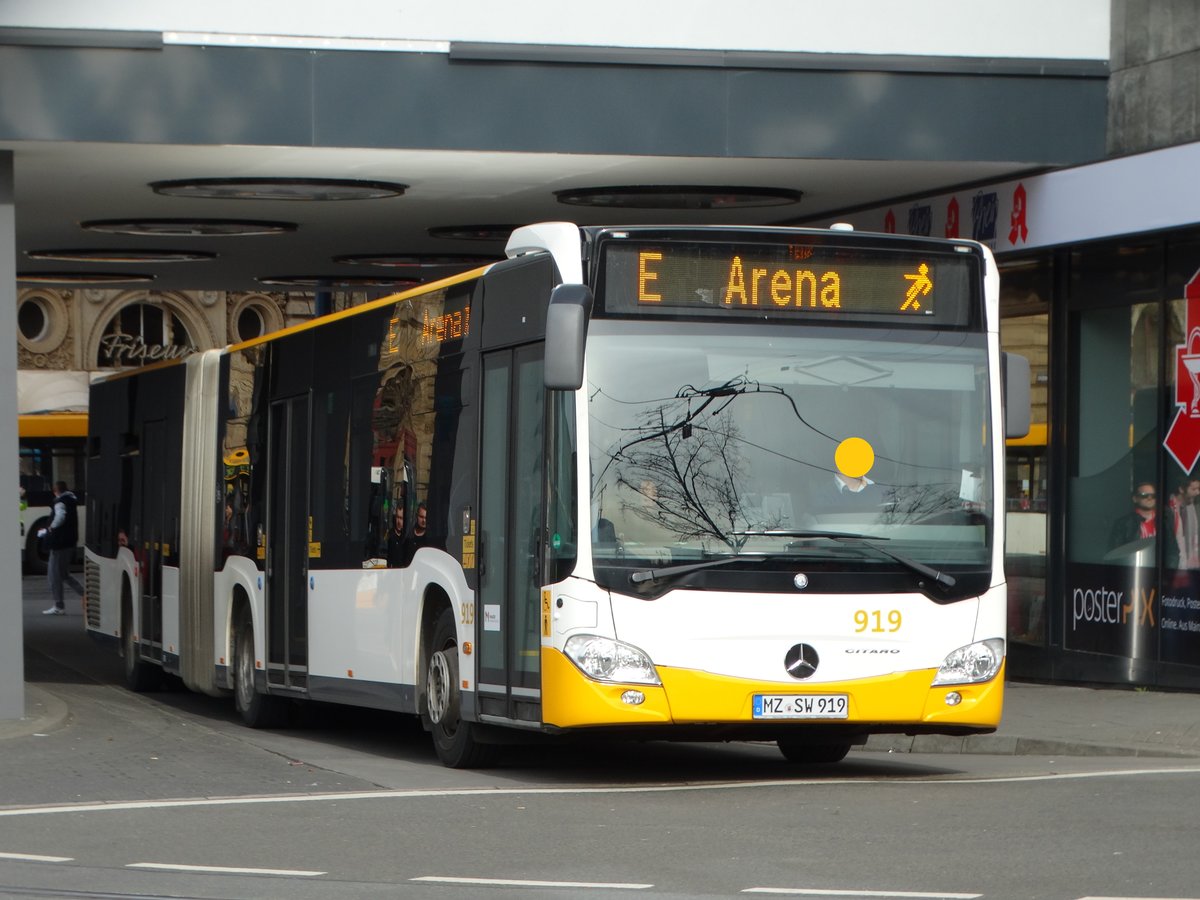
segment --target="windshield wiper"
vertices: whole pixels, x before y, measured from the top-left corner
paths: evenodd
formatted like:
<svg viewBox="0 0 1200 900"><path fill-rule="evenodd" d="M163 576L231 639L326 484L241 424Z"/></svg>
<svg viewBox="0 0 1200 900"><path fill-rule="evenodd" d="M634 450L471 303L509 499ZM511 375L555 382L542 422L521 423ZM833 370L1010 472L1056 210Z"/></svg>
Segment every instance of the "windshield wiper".
<svg viewBox="0 0 1200 900"><path fill-rule="evenodd" d="M910 569L931 579L947 588L952 587L957 583L953 576L880 546L874 542L890 540L888 538L843 532L810 530L799 531L773 530L734 532L736 536L774 536L787 537L802 540L825 539L862 545L892 559Z"/></svg>
<svg viewBox="0 0 1200 900"><path fill-rule="evenodd" d="M696 563L638 570L631 573L630 580L635 584L639 584L673 576L729 564L735 562L755 562L760 561L762 557L749 557L734 556L708 560Z"/></svg>

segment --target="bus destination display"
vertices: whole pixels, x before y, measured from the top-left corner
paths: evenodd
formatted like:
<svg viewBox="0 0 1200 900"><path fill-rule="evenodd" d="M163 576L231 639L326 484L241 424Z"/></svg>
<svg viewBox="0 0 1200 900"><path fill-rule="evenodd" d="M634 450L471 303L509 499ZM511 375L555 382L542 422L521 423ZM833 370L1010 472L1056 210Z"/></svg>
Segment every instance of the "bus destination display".
<svg viewBox="0 0 1200 900"><path fill-rule="evenodd" d="M968 317L973 262L969 254L932 253L924 255L858 248L853 250L818 244L766 244L732 245L687 243L607 243L604 294L608 313L644 315L747 315L759 318L846 318L896 321L911 317L941 324L964 324Z"/></svg>

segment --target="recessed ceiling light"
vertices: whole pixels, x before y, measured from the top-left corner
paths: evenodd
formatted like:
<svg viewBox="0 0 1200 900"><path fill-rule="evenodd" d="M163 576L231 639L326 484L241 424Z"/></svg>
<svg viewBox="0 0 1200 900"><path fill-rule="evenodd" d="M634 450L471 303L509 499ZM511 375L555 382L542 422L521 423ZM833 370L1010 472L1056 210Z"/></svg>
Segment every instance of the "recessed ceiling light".
<svg viewBox="0 0 1200 900"><path fill-rule="evenodd" d="M619 186L573 189L554 192L558 201L570 205L635 209L708 210L768 207L796 204L802 199L802 192L775 188L683 185L648 185L644 186Z"/></svg>
<svg viewBox="0 0 1200 900"><path fill-rule="evenodd" d="M141 283L153 281L154 275L135 273L93 272L25 272L17 274L17 281L24 283L51 284L97 284L120 283Z"/></svg>
<svg viewBox="0 0 1200 900"><path fill-rule="evenodd" d="M154 182L149 185L154 192L165 196L213 199L328 201L390 198L403 195L408 185L386 182L343 179L300 178L198 178Z"/></svg>
<svg viewBox="0 0 1200 900"><path fill-rule="evenodd" d="M201 251L179 250L88 249L70 250L28 250L26 254L30 259L83 262L157 263L164 262L183 262L212 260L216 257L215 253Z"/></svg>
<svg viewBox="0 0 1200 900"><path fill-rule="evenodd" d="M135 220L93 220L80 223L80 227L86 230L105 233L147 236L238 236L279 234L293 232L298 226L293 223L271 221L204 219L139 219Z"/></svg>
<svg viewBox="0 0 1200 900"><path fill-rule="evenodd" d="M438 238L461 240L488 241L507 241L513 230L522 226L513 224L494 224L492 225L465 225L433 227L428 229L428 234L433 237Z"/></svg>
<svg viewBox="0 0 1200 900"><path fill-rule="evenodd" d="M363 254L333 257L333 262L350 265L370 265L393 268L415 270L453 266L458 267L469 267L480 266L497 261L496 257L484 257L459 254L423 255L405 254Z"/></svg>
<svg viewBox="0 0 1200 900"><path fill-rule="evenodd" d="M279 276L260 277L256 279L261 285L322 288L339 287L380 287L395 289L415 286L421 283L421 279L416 279L358 276L323 276L287 275Z"/></svg>

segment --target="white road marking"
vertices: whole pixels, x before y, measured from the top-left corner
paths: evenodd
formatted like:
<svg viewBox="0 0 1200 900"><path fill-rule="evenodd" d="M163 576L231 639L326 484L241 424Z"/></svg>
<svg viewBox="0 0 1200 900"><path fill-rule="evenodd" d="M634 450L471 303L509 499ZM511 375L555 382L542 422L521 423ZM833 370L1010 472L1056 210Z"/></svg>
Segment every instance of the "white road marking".
<svg viewBox="0 0 1200 900"><path fill-rule="evenodd" d="M746 888L742 894L789 894L795 896L904 896L904 898L922 898L922 900L973 900L984 894L944 894L932 892L928 890L835 890L831 888Z"/></svg>
<svg viewBox="0 0 1200 900"><path fill-rule="evenodd" d="M639 890L653 888L654 884L628 883L587 882L529 880L439 876L421 876L410 879L409 881L469 885L571 888L590 888Z"/></svg>
<svg viewBox="0 0 1200 900"><path fill-rule="evenodd" d="M365 800L519 796L570 796L673 793L757 789L777 789L784 787L945 785L1012 784L1117 777L1200 774L1200 766L1152 769L1110 770L1092 772L976 778L916 778L899 780L888 778L794 779L753 782L721 782L702 784L607 787L428 789L244 796L235 797L69 804L0 808L0 818L69 813L126 811L340 801L361 799Z"/></svg>
<svg viewBox="0 0 1200 900"><path fill-rule="evenodd" d="M922 900L973 900L984 895L976 893L957 893L893 891L836 889L773 888L757 887L745 889L740 893L756 893L786 895L797 895L827 897L865 897L888 898L922 898Z"/></svg>
<svg viewBox="0 0 1200 900"><path fill-rule="evenodd" d="M42 862L68 862L73 861L73 857L65 857L14 853L0 852L0 859Z"/></svg>
<svg viewBox="0 0 1200 900"><path fill-rule="evenodd" d="M127 864L126 868L202 873L258 875L313 877L328 874L323 871L314 871L283 869L228 867L154 863L143 862Z"/></svg>

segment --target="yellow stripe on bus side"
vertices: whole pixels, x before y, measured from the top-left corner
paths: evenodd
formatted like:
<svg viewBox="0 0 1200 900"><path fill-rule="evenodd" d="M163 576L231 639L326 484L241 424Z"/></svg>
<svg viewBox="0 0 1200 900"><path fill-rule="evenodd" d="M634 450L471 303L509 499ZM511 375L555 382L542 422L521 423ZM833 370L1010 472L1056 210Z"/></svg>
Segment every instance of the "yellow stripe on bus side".
<svg viewBox="0 0 1200 900"><path fill-rule="evenodd" d="M369 301L363 304L344 309L244 341L229 345L227 351L240 351L257 345L271 342L279 338L321 327L335 321L360 314L367 311L386 307L410 299L416 299L459 284L482 278L494 263L490 263L484 266Z"/></svg>

